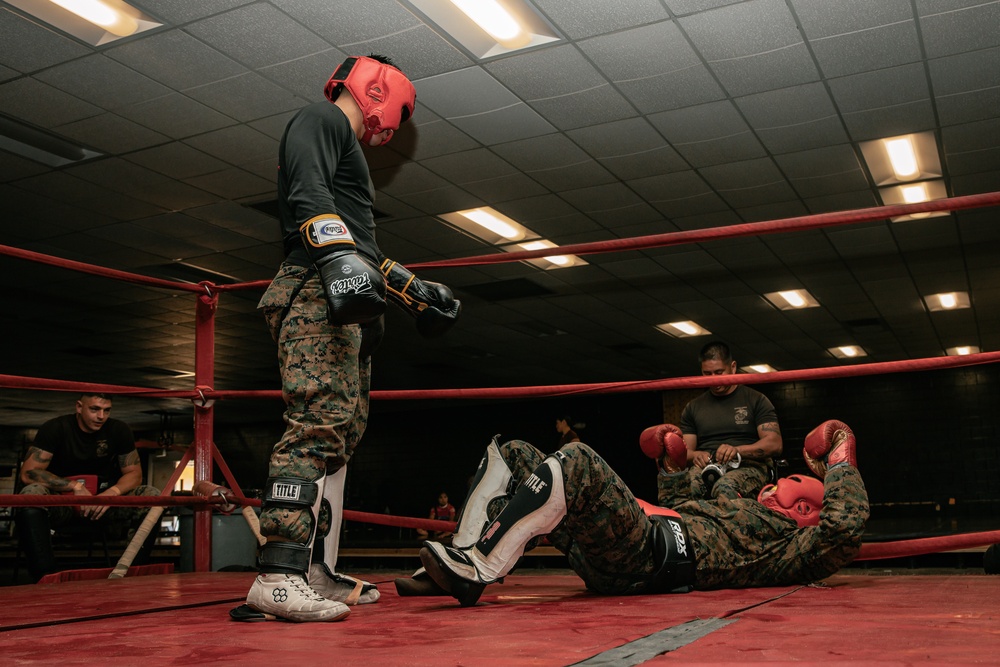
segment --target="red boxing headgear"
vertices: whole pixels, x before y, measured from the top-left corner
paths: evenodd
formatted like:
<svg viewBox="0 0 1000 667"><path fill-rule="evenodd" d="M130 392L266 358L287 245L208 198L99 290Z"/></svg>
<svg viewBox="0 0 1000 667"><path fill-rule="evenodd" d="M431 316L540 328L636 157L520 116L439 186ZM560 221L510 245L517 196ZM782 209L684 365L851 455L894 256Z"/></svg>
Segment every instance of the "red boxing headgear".
<svg viewBox="0 0 1000 667"><path fill-rule="evenodd" d="M346 59L331 76L324 89L326 97L332 101L336 100L341 85L350 93L362 111L365 131L361 141L366 146L372 137L388 129L389 133L383 143L387 143L396 129L412 115L415 107L415 90L412 84L399 69L368 57L354 56Z"/></svg>
<svg viewBox="0 0 1000 667"><path fill-rule="evenodd" d="M764 487L759 494L757 500L766 507L795 521L799 527L814 526L819 525L819 513L823 503L824 486L822 482L816 478L799 475L792 475L778 480L777 484L771 484Z"/></svg>

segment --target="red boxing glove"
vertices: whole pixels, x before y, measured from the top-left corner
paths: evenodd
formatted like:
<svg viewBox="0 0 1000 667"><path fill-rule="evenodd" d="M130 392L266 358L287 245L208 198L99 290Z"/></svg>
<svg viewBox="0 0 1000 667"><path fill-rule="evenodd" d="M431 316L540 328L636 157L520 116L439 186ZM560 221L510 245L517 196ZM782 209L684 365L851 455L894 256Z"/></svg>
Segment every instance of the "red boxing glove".
<svg viewBox="0 0 1000 667"><path fill-rule="evenodd" d="M660 468L668 472L679 472L685 468L687 463L687 449L682 437L681 431L677 426L670 424L662 424L645 429L640 436L640 447L645 455L655 460Z"/></svg>
<svg viewBox="0 0 1000 667"><path fill-rule="evenodd" d="M820 479L824 479L827 471L835 466L846 465L857 467L856 450L856 441L853 432L847 424L838 420L828 420L813 429L804 439L803 457L808 466Z"/></svg>

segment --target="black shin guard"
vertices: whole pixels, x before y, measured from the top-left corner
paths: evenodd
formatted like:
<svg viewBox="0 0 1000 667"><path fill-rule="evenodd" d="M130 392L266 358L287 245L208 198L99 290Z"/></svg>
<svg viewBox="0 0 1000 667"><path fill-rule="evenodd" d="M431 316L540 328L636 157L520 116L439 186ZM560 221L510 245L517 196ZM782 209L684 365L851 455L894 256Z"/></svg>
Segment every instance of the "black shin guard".
<svg viewBox="0 0 1000 667"><path fill-rule="evenodd" d="M310 523L308 538L305 543L270 540L260 548L259 567L261 573L280 573L305 575L309 567L313 543L315 539L320 503L322 499L323 477L317 483L295 477L272 477L267 479L267 488L263 502L263 510L275 508L308 511Z"/></svg>

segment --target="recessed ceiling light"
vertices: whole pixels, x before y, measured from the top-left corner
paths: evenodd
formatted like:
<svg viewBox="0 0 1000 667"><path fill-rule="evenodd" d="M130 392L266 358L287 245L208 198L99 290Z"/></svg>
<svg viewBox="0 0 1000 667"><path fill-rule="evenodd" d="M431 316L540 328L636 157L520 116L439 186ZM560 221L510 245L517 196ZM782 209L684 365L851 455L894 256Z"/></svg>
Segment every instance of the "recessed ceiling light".
<svg viewBox="0 0 1000 667"><path fill-rule="evenodd" d="M867 356L867 352L859 346L851 345L847 345L827 349L835 358L847 359Z"/></svg>
<svg viewBox="0 0 1000 667"><path fill-rule="evenodd" d="M879 192L884 205L891 205L910 204L947 198L948 194L943 180L938 179L909 184L882 187ZM949 216L949 211L935 211L910 214L905 216L898 216L890 219L894 222L908 221L932 217Z"/></svg>
<svg viewBox="0 0 1000 667"><path fill-rule="evenodd" d="M743 366L740 370L750 373L769 373L774 372L777 370L768 364L752 364L754 365Z"/></svg>
<svg viewBox="0 0 1000 667"><path fill-rule="evenodd" d="M57 28L77 38L94 46L101 45L158 27L162 24L140 10L121 0L8 0L8 3Z"/></svg>
<svg viewBox="0 0 1000 667"><path fill-rule="evenodd" d="M480 208L460 212L461 215L492 232L499 235L508 240L516 240L524 237L524 232L513 224L504 219L501 215L487 209Z"/></svg>
<svg viewBox="0 0 1000 667"><path fill-rule="evenodd" d="M969 308L971 307L971 302L967 292L948 292L928 295L923 298L928 310L932 312Z"/></svg>
<svg viewBox="0 0 1000 667"><path fill-rule="evenodd" d="M942 178L943 173L935 135L933 131L929 131L860 142L862 153L876 186L881 187L908 182Z"/></svg>
<svg viewBox="0 0 1000 667"><path fill-rule="evenodd" d="M544 269L566 268L572 266L578 266L588 264L584 260L574 255L554 255L522 260L528 263ZM515 246L507 246L503 249L512 252L520 250L539 250L551 248L558 248L558 245L548 240L542 239L523 243L520 243Z"/></svg>
<svg viewBox="0 0 1000 667"><path fill-rule="evenodd" d="M951 356L962 356L972 354L976 354L980 352L980 348L977 346L959 346L955 347L947 348L946 353Z"/></svg>
<svg viewBox="0 0 1000 667"><path fill-rule="evenodd" d="M561 40L555 30L528 0L400 0L405 5L409 5L417 15L422 15L430 23L435 25L448 37L476 58L481 60L496 57L516 51L552 43Z"/></svg>
<svg viewBox="0 0 1000 667"><path fill-rule="evenodd" d="M781 310L791 310L803 308L817 307L821 304L806 290L802 289L781 291L764 294L764 297L774 305Z"/></svg>
<svg viewBox="0 0 1000 667"><path fill-rule="evenodd" d="M655 325L657 329L674 337L690 337L706 335L710 334L711 332L692 321L678 321L674 322Z"/></svg>
<svg viewBox="0 0 1000 667"><path fill-rule="evenodd" d="M499 43L510 48L518 48L525 45L530 38L527 32L511 14L495 0L449 0L482 29Z"/></svg>
<svg viewBox="0 0 1000 667"><path fill-rule="evenodd" d="M916 156L911 139L907 137L883 140L893 170L895 174L899 179L906 180L912 179L918 175L918 168Z"/></svg>
<svg viewBox="0 0 1000 667"><path fill-rule="evenodd" d="M491 207L480 207L440 215L439 217L454 226L459 228L488 243L495 245L532 238L538 238L535 234L519 223Z"/></svg>

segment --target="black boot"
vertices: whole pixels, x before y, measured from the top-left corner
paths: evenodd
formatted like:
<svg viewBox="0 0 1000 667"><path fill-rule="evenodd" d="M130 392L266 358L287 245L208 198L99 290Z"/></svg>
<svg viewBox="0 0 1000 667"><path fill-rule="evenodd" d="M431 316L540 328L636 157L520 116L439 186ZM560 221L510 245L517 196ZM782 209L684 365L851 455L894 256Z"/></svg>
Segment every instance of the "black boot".
<svg viewBox="0 0 1000 667"><path fill-rule="evenodd" d="M44 575L58 571L52 547L50 526L48 513L45 509L36 507L24 507L18 509L16 516L16 528L20 549L25 555L28 571L35 582Z"/></svg>

